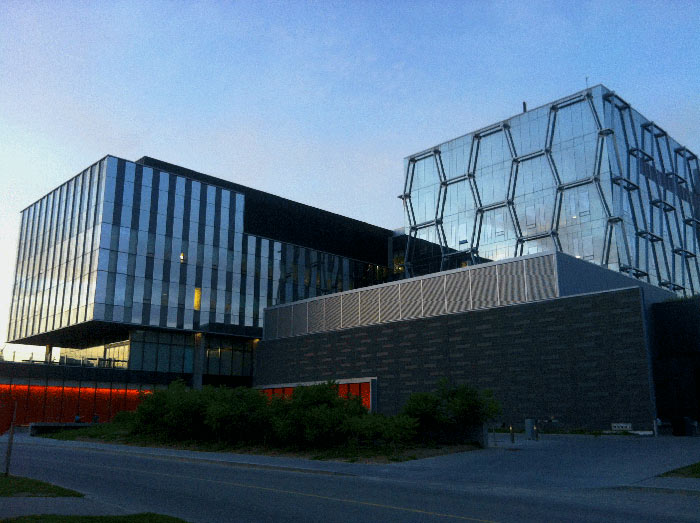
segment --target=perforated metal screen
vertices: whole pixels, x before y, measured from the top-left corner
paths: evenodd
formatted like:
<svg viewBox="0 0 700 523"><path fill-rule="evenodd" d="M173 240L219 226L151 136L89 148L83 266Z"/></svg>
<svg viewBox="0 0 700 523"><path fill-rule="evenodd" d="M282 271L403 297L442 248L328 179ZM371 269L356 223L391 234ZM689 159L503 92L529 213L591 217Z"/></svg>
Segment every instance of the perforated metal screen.
<svg viewBox="0 0 700 523"><path fill-rule="evenodd" d="M557 273L554 253L539 256L510 260L506 262L476 266L438 274L313 299L265 310L265 339L274 339L382 323L433 316L542 300L558 297Z"/></svg>

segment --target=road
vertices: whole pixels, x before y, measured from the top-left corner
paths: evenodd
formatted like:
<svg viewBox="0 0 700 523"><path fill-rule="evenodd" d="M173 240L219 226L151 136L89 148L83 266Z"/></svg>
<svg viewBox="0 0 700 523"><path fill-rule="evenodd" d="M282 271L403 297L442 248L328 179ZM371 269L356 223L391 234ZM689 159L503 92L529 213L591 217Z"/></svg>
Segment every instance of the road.
<svg viewBox="0 0 700 523"><path fill-rule="evenodd" d="M700 460L700 440L674 438L664 442L650 438L639 444L640 438L552 438L549 443L522 442L518 445L392 465L344 464L291 459L143 449L120 446L63 442L20 436L15 441L11 473L49 481L85 493L87 498L114 513L155 512L176 516L191 522L322 522L539 521L625 521L700 521L700 480L690 480L691 489L673 490L640 478L653 468ZM598 474L607 447L621 470L616 474ZM646 459L637 453L647 448Z"/></svg>

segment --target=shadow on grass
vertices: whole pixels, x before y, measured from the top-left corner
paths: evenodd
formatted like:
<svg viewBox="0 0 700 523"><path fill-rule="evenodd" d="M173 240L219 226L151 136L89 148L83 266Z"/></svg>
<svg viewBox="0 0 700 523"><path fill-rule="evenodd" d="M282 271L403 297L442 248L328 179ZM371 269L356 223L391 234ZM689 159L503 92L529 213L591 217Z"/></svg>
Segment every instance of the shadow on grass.
<svg viewBox="0 0 700 523"><path fill-rule="evenodd" d="M83 497L82 493L74 491L48 483L29 478L14 476L10 475L8 476L0 475L0 497Z"/></svg>

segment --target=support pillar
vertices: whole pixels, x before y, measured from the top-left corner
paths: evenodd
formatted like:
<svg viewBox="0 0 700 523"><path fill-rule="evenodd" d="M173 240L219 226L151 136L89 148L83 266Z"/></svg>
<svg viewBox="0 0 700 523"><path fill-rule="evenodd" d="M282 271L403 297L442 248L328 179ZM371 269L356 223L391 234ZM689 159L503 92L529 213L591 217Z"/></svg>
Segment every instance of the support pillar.
<svg viewBox="0 0 700 523"><path fill-rule="evenodd" d="M45 347L45 357L44 361L46 364L50 364L51 362L52 350L52 346L47 344Z"/></svg>
<svg viewBox="0 0 700 523"><path fill-rule="evenodd" d="M195 333L194 338L194 352L193 365L192 388L196 390L202 390L204 365L206 356L205 349L205 335L202 333Z"/></svg>

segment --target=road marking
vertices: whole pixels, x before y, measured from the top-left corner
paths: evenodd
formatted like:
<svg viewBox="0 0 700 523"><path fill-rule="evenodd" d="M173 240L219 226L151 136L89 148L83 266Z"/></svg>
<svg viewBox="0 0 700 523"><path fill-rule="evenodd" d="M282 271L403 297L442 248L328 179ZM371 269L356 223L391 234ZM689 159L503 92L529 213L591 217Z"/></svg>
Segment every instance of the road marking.
<svg viewBox="0 0 700 523"><path fill-rule="evenodd" d="M446 518L484 523L499 523L493 520L488 520L452 514L441 513L424 510L378 503L368 502L345 498L340 498L296 491L266 487L242 483L204 478L195 478L191 476L158 472L146 471L145 472L156 475L194 480L195 479L246 488L288 494L320 499L388 509ZM135 470L124 467L109 467L117 470L121 470L133 472Z"/></svg>
<svg viewBox="0 0 700 523"><path fill-rule="evenodd" d="M306 497L373 507L426 515L443 518L482 523L498 523L497 521L470 517L411 508L357 500L346 498L339 498L335 497L290 490L259 486L250 484L184 475L144 470L138 470L138 472L154 475L191 480L197 480L229 485L244 488ZM109 469L120 471L135 472L134 468L99 465L94 465L98 468ZM59 460L48 460L51 461L61 461Z"/></svg>

